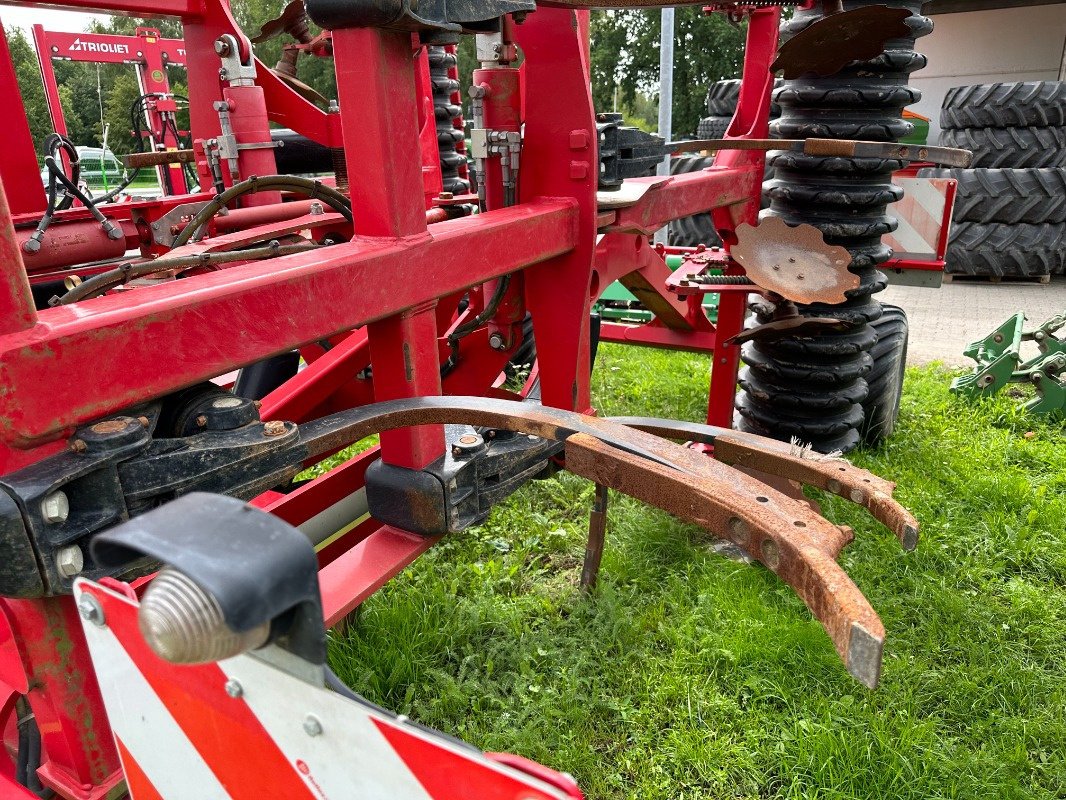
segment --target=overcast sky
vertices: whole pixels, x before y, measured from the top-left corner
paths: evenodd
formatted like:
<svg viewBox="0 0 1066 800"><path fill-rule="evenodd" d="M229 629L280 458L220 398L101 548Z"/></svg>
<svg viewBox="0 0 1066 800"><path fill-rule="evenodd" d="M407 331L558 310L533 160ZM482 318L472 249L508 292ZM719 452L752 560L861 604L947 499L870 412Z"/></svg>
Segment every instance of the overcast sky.
<svg viewBox="0 0 1066 800"><path fill-rule="evenodd" d="M95 16L91 14L47 9L16 6L0 5L0 19L6 29L17 27L23 29L28 36L33 25L38 23L44 25L46 29L59 31L82 32Z"/></svg>

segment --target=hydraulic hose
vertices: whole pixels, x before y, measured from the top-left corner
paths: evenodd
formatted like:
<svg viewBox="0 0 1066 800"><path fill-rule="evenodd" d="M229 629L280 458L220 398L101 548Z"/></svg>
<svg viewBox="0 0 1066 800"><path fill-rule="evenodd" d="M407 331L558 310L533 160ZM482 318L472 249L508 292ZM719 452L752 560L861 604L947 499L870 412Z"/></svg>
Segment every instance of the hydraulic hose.
<svg viewBox="0 0 1066 800"><path fill-rule="evenodd" d="M182 270L194 267L208 267L229 262L267 259L316 249L322 246L315 243L283 245L273 240L268 246L221 253L206 253L168 258L160 258L153 261L136 264L129 263L117 268L94 276L74 287L63 296L54 298L50 305L66 305L96 296L131 280L170 270Z"/></svg>
<svg viewBox="0 0 1066 800"><path fill-rule="evenodd" d="M294 176L280 175L259 177L254 176L233 186L216 196L192 219L175 239L172 246L176 248L188 243L192 237L229 203L243 195L272 190L286 190L305 195L313 199L320 199L343 216L350 223L354 223L350 202L345 196L336 190L316 180Z"/></svg>

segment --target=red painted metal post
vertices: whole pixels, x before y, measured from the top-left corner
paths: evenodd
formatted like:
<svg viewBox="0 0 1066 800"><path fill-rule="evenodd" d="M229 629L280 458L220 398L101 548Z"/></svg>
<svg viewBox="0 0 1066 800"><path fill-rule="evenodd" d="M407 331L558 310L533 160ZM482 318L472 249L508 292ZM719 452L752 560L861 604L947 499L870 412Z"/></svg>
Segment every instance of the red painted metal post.
<svg viewBox="0 0 1066 800"><path fill-rule="evenodd" d="M107 792L94 790L115 785L121 778L119 760L73 598L66 596L37 600L0 600L0 606L19 652L29 691L28 698L41 734L46 760L39 771L43 782L67 798L104 798Z"/></svg>
<svg viewBox="0 0 1066 800"><path fill-rule="evenodd" d="M727 137L764 138L768 136L770 95L774 79L769 66L777 48L780 8L754 10L750 18L746 41L743 77L737 112L727 132ZM713 356L708 407L708 423L731 428L740 358L740 348L726 343L728 339L742 331L747 299L746 294L729 292L721 295L718 313L716 350ZM713 211L713 218L728 247L735 241L734 228L743 222L757 224L761 196L756 190L748 202ZM715 166L740 167L753 167L762 176L765 153L724 149L715 159ZM739 274L741 270L731 268L726 272Z"/></svg>
<svg viewBox="0 0 1066 800"><path fill-rule="evenodd" d="M9 207L13 213L43 213L46 207L46 199L35 155L35 149L26 115L19 112L24 108L4 29L0 23L0 104L8 112L4 126L3 145L0 149L0 174L9 196Z"/></svg>
<svg viewBox="0 0 1066 800"><path fill-rule="evenodd" d="M37 23L32 29L35 44L51 122L54 131L64 136L68 134L52 60L55 54L48 40L48 36L43 26Z"/></svg>
<svg viewBox="0 0 1066 800"><path fill-rule="evenodd" d="M35 326L37 318L29 283L21 257L21 248L13 226L4 185L0 179L0 288L0 335L15 333L27 330Z"/></svg>
<svg viewBox="0 0 1066 800"><path fill-rule="evenodd" d="M596 195L599 169L596 128L590 89L587 36L587 12L542 7L515 28L516 41L528 57L523 67L526 84L526 127L522 161L526 165L520 173L520 197L524 202L536 197L572 198L577 208L575 248L568 253L525 271L526 300L534 321L543 401L547 405L584 411L589 408L590 356L589 318L592 298L600 293L599 281L593 270L597 210Z"/></svg>
<svg viewBox="0 0 1066 800"><path fill-rule="evenodd" d="M254 176L278 174L272 144L264 92L258 85L246 86L229 86L223 90L224 101L228 103L231 126L238 144L252 147L240 150L238 160L240 179L245 180ZM280 191L252 193L242 198L242 206L249 207L276 205L282 201Z"/></svg>
<svg viewBox="0 0 1066 800"><path fill-rule="evenodd" d="M361 114L347 114L343 120L343 138L347 153L363 153L360 180L351 182L350 194L357 233L368 236L418 238L428 237L420 160L411 156L420 152L414 45L411 35L368 29L347 29L334 32L333 45L341 109L361 109ZM377 400L441 393L434 299L368 326ZM425 426L404 431L390 431L381 436L382 460L398 465L419 470L443 453L443 429L439 426ZM419 280L418 274L395 275L395 281Z"/></svg>
<svg viewBox="0 0 1066 800"><path fill-rule="evenodd" d="M418 53L418 62L415 73L421 160L421 170L423 181L424 204L427 209L433 207L433 199L440 195L443 186L439 151L437 141L436 121L433 94L433 88L428 59L428 48L421 48Z"/></svg>

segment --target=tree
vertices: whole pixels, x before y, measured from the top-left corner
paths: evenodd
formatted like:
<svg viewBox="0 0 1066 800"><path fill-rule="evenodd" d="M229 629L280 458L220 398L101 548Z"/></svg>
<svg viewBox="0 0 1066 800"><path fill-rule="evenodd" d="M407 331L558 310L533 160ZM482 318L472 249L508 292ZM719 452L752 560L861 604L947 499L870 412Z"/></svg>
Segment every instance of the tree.
<svg viewBox="0 0 1066 800"><path fill-rule="evenodd" d="M659 81L660 11L612 10L592 13L591 56L593 97L597 110L636 111L639 96L657 98ZM694 133L701 117L705 116L705 99L708 87L717 80L739 76L742 62L745 26L736 26L720 14L705 15L697 5L676 8L673 113L673 131L676 136ZM617 90L619 108L614 107Z"/></svg>
<svg viewBox="0 0 1066 800"><path fill-rule="evenodd" d="M6 31L7 43L10 53L32 137L35 143L40 143L52 130L52 124L48 113L44 90L36 55L33 47L23 32L17 28Z"/></svg>

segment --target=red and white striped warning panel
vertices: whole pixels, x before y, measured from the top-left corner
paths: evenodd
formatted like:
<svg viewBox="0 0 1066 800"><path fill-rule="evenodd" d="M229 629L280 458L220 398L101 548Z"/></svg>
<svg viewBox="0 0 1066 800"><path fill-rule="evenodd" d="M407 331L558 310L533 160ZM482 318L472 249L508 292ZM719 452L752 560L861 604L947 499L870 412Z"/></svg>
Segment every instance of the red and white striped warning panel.
<svg viewBox="0 0 1066 800"><path fill-rule="evenodd" d="M948 178L895 177L892 182L905 190L903 199L889 207L889 214L896 218L898 227L896 231L883 237L883 242L893 249L895 257L918 260L938 260L939 248L946 227L950 225L951 207L954 198L955 182Z"/></svg>
<svg viewBox="0 0 1066 800"><path fill-rule="evenodd" d="M137 602L90 581L77 581L75 599L90 593L103 607L103 625L87 620L83 626L132 800L471 800L583 800L583 795L570 777L515 757L489 755L448 737L306 681L259 658L247 654L212 664L189 666L172 664L157 657L146 645L137 626Z"/></svg>

